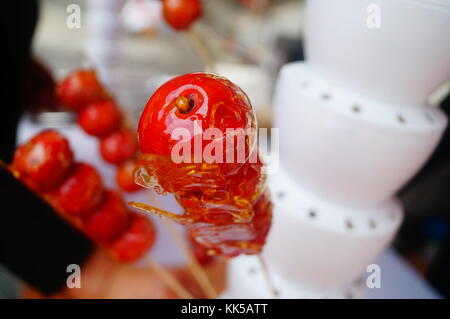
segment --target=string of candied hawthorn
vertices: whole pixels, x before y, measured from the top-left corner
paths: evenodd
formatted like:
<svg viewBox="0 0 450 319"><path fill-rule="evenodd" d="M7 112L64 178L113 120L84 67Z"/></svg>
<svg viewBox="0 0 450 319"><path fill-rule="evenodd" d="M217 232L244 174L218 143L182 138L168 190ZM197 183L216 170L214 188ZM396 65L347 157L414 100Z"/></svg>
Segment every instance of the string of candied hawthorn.
<svg viewBox="0 0 450 319"><path fill-rule="evenodd" d="M74 162L74 156L67 139L57 132L52 130L45 130L17 148L10 168L16 177L46 200L64 218L84 233L97 244L105 249L119 261L124 262L132 262L144 256L153 245L155 241L155 228L149 219L130 211L119 193L104 188L101 178L95 168L85 163Z"/></svg>
<svg viewBox="0 0 450 319"><path fill-rule="evenodd" d="M229 129L257 129L256 118L250 102L244 92L230 81L216 75L204 73L193 73L177 77L163 84L150 98L141 116L138 128L139 146L142 154L138 160L138 169L137 182L161 194L172 193L184 209L184 214L178 215L140 203L129 203L134 207L162 217L166 217L186 226L197 243L205 248L208 255L222 255L232 257L242 254L260 254L271 224L272 206L269 193L265 186L265 177L262 171L263 165L257 153L254 136L246 139L244 162L224 163L220 162L198 163L191 161L184 162L174 161L172 151L179 141L173 138L172 133L177 129L182 128L190 132L188 143L195 144L196 127L217 129L221 132L225 132ZM200 139L202 155L208 144L204 139ZM224 135L214 137L218 140L223 140L228 137Z"/></svg>
<svg viewBox="0 0 450 319"><path fill-rule="evenodd" d="M164 18L168 25L177 31L185 31L189 37L191 42L204 64L210 71L214 71L214 64L209 52L200 38L192 28L193 23L200 19L203 13L203 8L201 0L162 0L162 9Z"/></svg>
<svg viewBox="0 0 450 319"><path fill-rule="evenodd" d="M59 101L67 108L73 111L77 112L77 122L84 132L92 136L99 138L99 151L103 159L107 162L117 166L116 179L116 183L123 191L130 192L136 191L141 188L134 183L134 177L135 161L137 149L136 137L132 130L125 125L124 120L124 116L111 94L104 88L98 79L95 71L91 69L85 70L78 70L70 74L62 81L58 85L56 89Z"/></svg>
<svg viewBox="0 0 450 319"><path fill-rule="evenodd" d="M148 218L129 211L120 194L103 188L101 177L93 167L84 163L75 163L73 159L73 153L67 140L54 130L46 130L35 136L31 140L17 148L10 168L14 175L37 193L43 198L48 201L61 216L85 234L97 244L105 249L118 261L127 263L135 261L143 257L154 244L155 240L155 228ZM191 299L192 295L165 269L148 256L147 261L153 269L180 298Z"/></svg>

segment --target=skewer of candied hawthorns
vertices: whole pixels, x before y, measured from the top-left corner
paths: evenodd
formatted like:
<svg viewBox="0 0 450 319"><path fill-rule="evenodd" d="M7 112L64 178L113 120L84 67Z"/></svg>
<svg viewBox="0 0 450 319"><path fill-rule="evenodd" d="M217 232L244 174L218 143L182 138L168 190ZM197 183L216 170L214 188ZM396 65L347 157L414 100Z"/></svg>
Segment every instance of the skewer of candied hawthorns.
<svg viewBox="0 0 450 319"><path fill-rule="evenodd" d="M75 71L70 74L62 81L58 85L56 89L58 99L66 108L77 113L77 122L84 132L99 139L99 150L100 154L105 161L109 163L117 166L116 179L116 183L123 191L132 192L141 189L134 182L133 172L135 167L135 161L137 149L136 137L134 133L125 123L125 117L112 96L103 86L98 79L95 71L91 69L81 69Z"/></svg>
<svg viewBox="0 0 450 319"><path fill-rule="evenodd" d="M162 0L163 14L166 22L175 30L180 31L186 31L193 46L208 71L214 72L214 63L208 50L200 38L194 30L192 26L203 14L203 9L201 0Z"/></svg>
<svg viewBox="0 0 450 319"><path fill-rule="evenodd" d="M260 253L271 225L272 205L269 192L265 186L265 177L262 171L263 165L256 150L256 121L253 109L245 93L238 87L224 78L212 74L202 73L194 73L180 76L169 81L160 87L149 100L141 116L138 129L139 146L142 154L138 160L137 182L161 194L172 193L184 209L184 215L177 215L141 203L131 202L131 206L155 215L166 217L186 226L198 243L207 249L208 254L232 257L242 254L254 255ZM230 137L236 147L231 146L231 151L237 151L236 157L227 162L215 161L216 154L205 152L212 149L210 143L224 143ZM197 132L199 128L213 128L215 132L208 141ZM240 134L228 135L229 129L245 131L243 148L238 148ZM183 155L184 162L173 158L184 147L190 150L194 150L194 154ZM180 128L188 138L180 140L173 136L180 135ZM200 148L201 162L195 161L197 148Z"/></svg>
<svg viewBox="0 0 450 319"><path fill-rule="evenodd" d="M47 130L40 133L27 142L16 149L12 164L9 168L16 177L46 200L61 216L84 233L97 244L104 249L118 261L127 263L135 261L143 257L154 244L156 235L155 228L148 218L129 211L122 198L118 193L104 189L101 178L95 168L87 164L74 162L74 156L67 139L55 131ZM178 282L171 278L171 274L167 272L163 277L171 288L183 298L192 297ZM153 261L149 260L152 267L159 273L165 271Z"/></svg>

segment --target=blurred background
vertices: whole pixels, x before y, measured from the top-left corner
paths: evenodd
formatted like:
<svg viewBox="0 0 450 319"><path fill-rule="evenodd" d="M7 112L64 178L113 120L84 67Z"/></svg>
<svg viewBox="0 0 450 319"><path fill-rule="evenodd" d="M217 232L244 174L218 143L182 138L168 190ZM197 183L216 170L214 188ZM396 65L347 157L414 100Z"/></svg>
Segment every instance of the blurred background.
<svg viewBox="0 0 450 319"><path fill-rule="evenodd" d="M50 71L56 80L61 79L70 71L85 66L96 65L102 78L115 95L132 123L136 123L140 113L148 98L157 87L171 76L205 69L203 63L188 36L182 32L176 32L166 25L161 14L161 3L157 0L144 0L112 1L109 8L98 8L96 0L40 0L38 25L33 40L32 50L35 58ZM287 62L303 60L302 34L304 2L296 0L204 0L204 16L193 28L213 57L218 71L242 87L248 94L255 108L261 127L271 127L272 112L271 103L273 89L280 67ZM450 293L450 285L448 272L450 211L450 138L448 129L430 161L399 194L406 210L404 222L394 242L395 249L440 295L448 297ZM72 120L49 117L35 117L48 109L44 106L33 113L26 115L19 125L19 142L27 139L43 127L65 126ZM0 298L15 298L19 296L20 282L4 269L0 268ZM81 14L80 27L67 27L67 19L74 11L72 4L79 6ZM449 99L445 90L438 103L448 115L449 109ZM166 256L162 250L158 253L162 260L177 261ZM105 177L110 174L107 167L101 170ZM94 162L90 154L80 155ZM84 140L77 143L82 149ZM83 151L89 154L90 145Z"/></svg>

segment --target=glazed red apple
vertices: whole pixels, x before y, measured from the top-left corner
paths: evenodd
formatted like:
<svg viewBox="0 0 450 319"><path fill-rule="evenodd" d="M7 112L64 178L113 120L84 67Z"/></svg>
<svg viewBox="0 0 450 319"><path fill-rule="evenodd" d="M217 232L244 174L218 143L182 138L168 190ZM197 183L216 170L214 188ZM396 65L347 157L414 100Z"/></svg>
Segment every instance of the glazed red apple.
<svg viewBox="0 0 450 319"><path fill-rule="evenodd" d="M103 202L99 208L83 220L84 229L87 235L94 240L101 243L106 243L118 237L123 230L127 228L129 221L129 216L128 211L120 195L112 191L105 191Z"/></svg>
<svg viewBox="0 0 450 319"><path fill-rule="evenodd" d="M163 0L163 11L164 17L166 21L170 26L176 30L185 30L189 28L191 24L201 17L202 13L202 5L200 0Z"/></svg>
<svg viewBox="0 0 450 319"><path fill-rule="evenodd" d="M57 85L57 95L60 102L66 107L75 111L78 111L92 103L98 102L104 100L109 99L109 95L106 89L101 84L98 79L95 71L91 69L79 70L72 73Z"/></svg>
<svg viewBox="0 0 450 319"><path fill-rule="evenodd" d="M143 257L148 250L153 246L155 241L156 231L152 223L146 217L136 214L132 214L132 216L130 224L126 231L117 239L111 244L110 249L115 257L120 261L125 262L131 262Z"/></svg>
<svg viewBox="0 0 450 319"><path fill-rule="evenodd" d="M193 138L200 125L203 131L211 127L218 128L224 135L227 129L252 128L256 129L256 118L248 97L240 88L225 78L207 73L190 73L175 78L162 85L152 96L147 103L139 121L138 130L138 137L141 153L170 156L172 148L179 141L171 137L175 129L184 128L188 130ZM203 148L210 142L205 140L201 142Z"/></svg>
<svg viewBox="0 0 450 319"><path fill-rule="evenodd" d="M119 109L113 100L105 100L107 101L102 101L91 104L81 110L78 116L78 123L80 126L87 134L99 137L104 136L113 132L119 127L122 118L121 113Z"/></svg>
<svg viewBox="0 0 450 319"><path fill-rule="evenodd" d="M138 148L135 134L130 130L125 128L118 131L112 133L102 138L99 146L101 154L104 160L112 164L118 165L128 160L132 159L135 155Z"/></svg>
<svg viewBox="0 0 450 319"><path fill-rule="evenodd" d="M56 206L66 214L73 216L85 216L98 207L102 199L103 190L103 186L101 178L96 169L89 165L84 163L75 164L68 177L52 194L52 196L55 201Z"/></svg>
<svg viewBox="0 0 450 319"><path fill-rule="evenodd" d="M119 187L123 190L129 192L137 191L138 190L142 189L142 187L135 183L134 171L136 167L136 165L134 161L127 161L118 167L116 174L116 182Z"/></svg>
<svg viewBox="0 0 450 319"><path fill-rule="evenodd" d="M66 176L73 163L73 154L67 139L55 131L51 130L46 130L37 135L27 142L16 149L12 165L13 170L15 170L19 178L36 191L46 192L58 186Z"/></svg>

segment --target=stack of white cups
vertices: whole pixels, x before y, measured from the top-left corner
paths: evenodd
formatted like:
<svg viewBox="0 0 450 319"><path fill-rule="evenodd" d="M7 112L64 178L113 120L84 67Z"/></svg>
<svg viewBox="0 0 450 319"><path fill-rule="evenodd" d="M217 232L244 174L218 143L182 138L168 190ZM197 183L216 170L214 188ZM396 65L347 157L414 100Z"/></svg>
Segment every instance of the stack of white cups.
<svg viewBox="0 0 450 319"><path fill-rule="evenodd" d="M274 203L273 226L264 252L279 298L321 297L340 298L360 297L366 282L361 278L383 249L389 244L401 223L403 215L395 194L424 165L438 143L447 124L447 119L443 112L427 103L429 95L450 77L450 3L445 0L313 0L307 2L306 11L305 40L306 62L287 64L280 72L274 100L275 127L280 129L280 169L269 177ZM230 263L228 271L228 286L224 296L236 298L271 298L257 259L253 257L239 257Z"/></svg>

